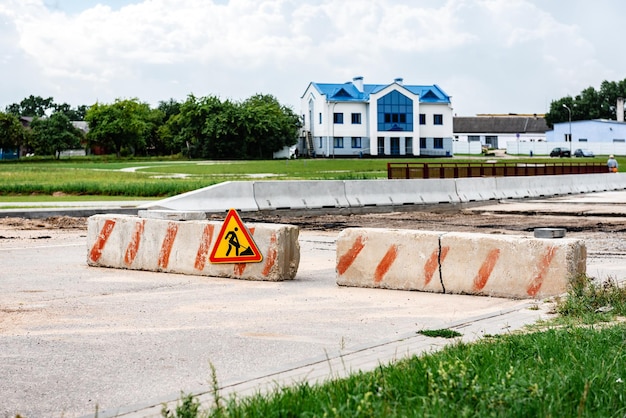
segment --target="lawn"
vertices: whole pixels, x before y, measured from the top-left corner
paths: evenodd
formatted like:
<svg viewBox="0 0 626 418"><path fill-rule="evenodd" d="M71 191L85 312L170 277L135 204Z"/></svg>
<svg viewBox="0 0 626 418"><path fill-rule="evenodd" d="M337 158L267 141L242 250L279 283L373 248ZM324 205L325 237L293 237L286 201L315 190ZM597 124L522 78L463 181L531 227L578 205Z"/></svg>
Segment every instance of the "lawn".
<svg viewBox="0 0 626 418"><path fill-rule="evenodd" d="M6 201L13 196L51 196L60 194L77 196L125 196L131 198L167 197L226 181L255 180L340 180L387 179L387 162L482 162L494 159L478 157L457 157L450 159L409 158L405 159L318 159L239 161L195 161L176 159L147 159L121 160L91 157L85 158L75 157L61 160L0 161L0 201ZM548 162L582 161L579 159L525 158L505 160L508 161L541 163ZM603 161L602 157L585 161Z"/></svg>

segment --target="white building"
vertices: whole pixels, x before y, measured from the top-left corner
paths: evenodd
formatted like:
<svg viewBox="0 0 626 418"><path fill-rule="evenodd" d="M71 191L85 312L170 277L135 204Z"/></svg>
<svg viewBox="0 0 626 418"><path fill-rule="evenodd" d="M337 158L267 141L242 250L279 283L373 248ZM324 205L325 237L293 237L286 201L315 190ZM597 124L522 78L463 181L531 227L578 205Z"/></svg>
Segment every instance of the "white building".
<svg viewBox="0 0 626 418"><path fill-rule="evenodd" d="M486 114L473 117L454 117L454 131L455 141L474 143L475 142L487 147L495 149L506 149L508 142L545 142L548 127L543 115L499 114Z"/></svg>
<svg viewBox="0 0 626 418"><path fill-rule="evenodd" d="M363 77L355 77L352 81L341 84L317 83L311 81L301 98L301 111L304 127L298 149L300 153L315 156L417 156L421 155L436 156L452 156L453 121L450 97L436 85L404 85L402 78L395 79L392 84L363 84Z"/></svg>

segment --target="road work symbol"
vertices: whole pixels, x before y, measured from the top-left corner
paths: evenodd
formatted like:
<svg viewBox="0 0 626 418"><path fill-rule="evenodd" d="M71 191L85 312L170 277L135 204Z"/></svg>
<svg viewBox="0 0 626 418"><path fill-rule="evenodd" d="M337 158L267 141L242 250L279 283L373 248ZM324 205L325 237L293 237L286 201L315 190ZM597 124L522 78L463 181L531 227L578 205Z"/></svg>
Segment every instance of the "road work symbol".
<svg viewBox="0 0 626 418"><path fill-rule="evenodd" d="M236 210L230 209L223 224L209 258L211 263L237 263L260 262L263 258L254 241L252 235L243 223Z"/></svg>

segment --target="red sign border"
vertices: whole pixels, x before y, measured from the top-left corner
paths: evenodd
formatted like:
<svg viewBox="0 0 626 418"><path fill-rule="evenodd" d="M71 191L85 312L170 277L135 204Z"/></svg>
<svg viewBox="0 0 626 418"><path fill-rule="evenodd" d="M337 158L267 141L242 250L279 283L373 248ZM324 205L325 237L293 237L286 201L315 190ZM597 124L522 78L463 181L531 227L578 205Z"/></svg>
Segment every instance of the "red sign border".
<svg viewBox="0 0 626 418"><path fill-rule="evenodd" d="M243 223L237 211L231 208L228 212L221 229L218 235L209 258L210 263L220 263L224 264L229 263L244 263L261 262L263 258L262 254L258 248L246 226ZM251 256L219 257L216 257L217 250L227 231L227 228L230 222L231 218L234 218L244 236L250 245L250 247L256 254Z"/></svg>

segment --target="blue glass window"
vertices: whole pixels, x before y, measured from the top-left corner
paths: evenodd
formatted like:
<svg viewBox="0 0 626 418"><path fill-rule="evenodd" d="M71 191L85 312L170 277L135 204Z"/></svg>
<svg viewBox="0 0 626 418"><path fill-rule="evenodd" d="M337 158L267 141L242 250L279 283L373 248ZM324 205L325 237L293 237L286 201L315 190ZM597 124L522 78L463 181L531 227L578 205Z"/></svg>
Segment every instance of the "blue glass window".
<svg viewBox="0 0 626 418"><path fill-rule="evenodd" d="M377 100L378 131L413 131L413 101L409 98L397 91L393 91Z"/></svg>

